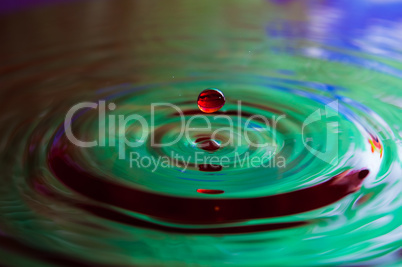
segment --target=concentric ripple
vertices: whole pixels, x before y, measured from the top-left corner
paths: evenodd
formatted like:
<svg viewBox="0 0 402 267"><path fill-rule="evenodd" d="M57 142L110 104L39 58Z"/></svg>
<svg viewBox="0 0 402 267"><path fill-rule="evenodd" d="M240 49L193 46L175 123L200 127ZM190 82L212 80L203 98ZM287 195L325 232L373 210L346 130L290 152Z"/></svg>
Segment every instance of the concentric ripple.
<svg viewBox="0 0 402 267"><path fill-rule="evenodd" d="M4 19L11 30L3 30L7 41L3 52L7 67L0 70L5 75L2 92L0 128L2 132L1 150L0 209L1 251L5 251L15 264L22 264L21 255L32 265L43 264L97 266L181 266L186 265L219 266L223 263L236 266L320 266L364 264L397 264L401 262L402 175L401 72L402 66L398 58L384 52L396 53L392 47L370 42L374 37L358 36L365 44L347 39L341 45L339 40L323 36L313 19L328 8L341 13L343 8L318 4L303 7L312 19L296 25L288 21L296 4L235 2L231 14L238 13L235 21L213 24L212 17L219 22L227 7L222 4L207 2L177 10L177 19L167 18L166 12L158 9L149 12L147 3L125 4L118 8L112 2L79 3L23 13ZM38 19L38 29L46 29L44 37L33 40L31 54L22 54L16 44L24 46L25 37L14 37L18 16ZM217 112L205 114L198 108L197 97L204 88L217 88L225 93L225 105ZM106 18L78 16L76 22L85 26L62 32L51 27L53 20L62 20L60 15L80 10L92 10L104 11ZM379 21L375 32L385 40L390 36L383 28L398 27ZM203 8L211 11L211 22L195 15ZM331 23L322 21L318 23L332 32ZM354 30L346 37L355 38ZM173 27L179 32L168 34ZM212 41L205 45L205 37ZM184 27L183 19L191 28Z"/></svg>
<svg viewBox="0 0 402 267"><path fill-rule="evenodd" d="M334 250L356 244L354 239L335 242L341 236L348 237L354 224L382 215L383 209L376 211L365 208L364 201L383 201L380 197L374 198L373 192L388 153L394 153L384 146L374 127L380 123L367 122L371 116L355 112L362 107L336 94L320 95L299 89L314 84L270 77L249 77L249 83L244 83L244 78L230 82L208 79L195 82L179 82L138 86L127 84L113 87L111 91L100 90L92 98L106 105L112 103L113 109L106 112L104 123L99 116L99 108L83 109L74 116L71 123L74 134L78 139L99 141L97 146L86 148L77 147L66 135L64 121L55 123L61 117L52 115L45 122L55 121L51 127L39 124L32 132L26 156L28 174L26 183L32 184L33 193L52 202L57 201L103 220L129 226L127 231L135 235L137 231L159 231L168 235L181 234L192 234L203 240L206 235L249 235L256 232L266 237L304 231L303 240L309 240L324 235ZM221 112L206 115L197 109L194 88L205 87L214 84L231 91ZM153 124L153 129L138 124L139 120L130 121L125 132L108 127L116 124L117 117L127 118L134 114ZM213 142L220 147L209 149L196 145L201 141ZM224 167L209 159L213 157L220 159L227 157ZM100 145L100 125L104 127L105 144ZM184 126L192 131L178 139ZM152 138L158 144L169 143L165 148L151 145ZM121 142L123 137L137 145L133 147ZM249 159L265 159L256 165L250 164ZM363 237L369 233L364 228L357 233ZM230 133L237 137L233 143L228 142ZM214 139L208 139L215 130L219 130ZM164 102L154 103L157 97L163 98ZM206 120L211 120L211 128L206 127ZM146 242L158 242L149 237ZM269 126L261 118L268 118ZM394 186L389 192L400 189ZM167 159L165 166L160 159ZM359 216L353 214L360 210Z"/></svg>

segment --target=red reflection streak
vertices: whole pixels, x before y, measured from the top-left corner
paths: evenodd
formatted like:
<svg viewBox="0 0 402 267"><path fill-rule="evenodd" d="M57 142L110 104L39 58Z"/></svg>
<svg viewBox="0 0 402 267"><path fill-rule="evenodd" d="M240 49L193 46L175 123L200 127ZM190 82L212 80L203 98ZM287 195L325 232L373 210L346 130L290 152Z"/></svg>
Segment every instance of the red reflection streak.
<svg viewBox="0 0 402 267"><path fill-rule="evenodd" d="M183 223L197 223L201 224L218 223L227 223L237 221L284 216L305 212L323 207L338 201L347 195L357 191L368 174L368 170L351 170L345 171L331 178L324 182L310 187L275 195L251 198L190 198L162 195L122 185L96 176L81 168L79 164L71 159L69 149L75 149L64 145L68 142L62 138L53 145L48 155L48 163L53 173L60 181L73 190L91 199L111 205L168 221Z"/></svg>

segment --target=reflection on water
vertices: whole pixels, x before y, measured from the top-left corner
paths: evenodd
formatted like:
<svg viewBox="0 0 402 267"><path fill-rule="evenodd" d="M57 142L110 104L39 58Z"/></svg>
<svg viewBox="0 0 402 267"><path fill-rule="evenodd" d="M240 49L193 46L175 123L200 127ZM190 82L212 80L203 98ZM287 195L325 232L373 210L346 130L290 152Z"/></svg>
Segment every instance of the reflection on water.
<svg viewBox="0 0 402 267"><path fill-rule="evenodd" d="M240 266L401 264L402 180L402 123L401 3L394 1L233 1L229 4L213 1L189 1L157 2L145 1L88 1L64 3L2 15L0 19L0 115L0 174L0 246L3 263L18 265L125 265L236 265ZM203 113L197 108L197 97L205 88L218 88L225 94L226 104L218 111L207 116L214 122L208 132L192 132L172 145L160 148L152 146L147 138L142 146L132 149L121 145L120 133L109 126L118 123L119 115L140 115L151 123L151 103L166 102L179 106L186 120ZM167 144L179 135L181 117L175 109L159 107L153 118L155 140ZM97 107L77 113L72 123L74 133L83 140L99 140L99 146L84 148L75 146L67 139L64 119L71 106L84 101L96 103ZM166 169L151 161L146 169L134 165L132 156L167 160ZM226 164L194 161L196 153L227 159ZM227 132L222 131L212 138L209 132L231 126L239 143L227 144L230 139ZM239 164L246 155L264 160L258 168ZM244 126L246 121L253 131L247 131L248 141L272 144L267 148L251 146L245 141ZM271 119L278 131L262 132L263 122L257 115ZM140 140L143 132L133 123L128 130L130 140ZM103 121L98 112L104 103L107 110ZM204 122L194 120L195 126L205 126ZM232 125L223 116L235 119ZM98 138L103 129L105 140Z"/></svg>

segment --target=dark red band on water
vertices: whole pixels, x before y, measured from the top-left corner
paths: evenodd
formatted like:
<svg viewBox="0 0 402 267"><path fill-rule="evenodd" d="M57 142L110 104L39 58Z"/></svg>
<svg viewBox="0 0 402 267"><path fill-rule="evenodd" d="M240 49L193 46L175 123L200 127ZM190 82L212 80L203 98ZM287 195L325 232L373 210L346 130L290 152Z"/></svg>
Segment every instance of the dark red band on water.
<svg viewBox="0 0 402 267"><path fill-rule="evenodd" d="M283 216L305 212L327 206L358 190L365 177L369 172L365 169L361 171L353 170L345 171L331 178L324 182L310 187L275 195L251 198L191 198L162 195L122 185L91 174L70 158L67 142L63 142L62 137L53 144L48 155L48 163L54 175L64 184L75 191L91 199L121 208L158 218L162 220L183 223L213 224Z"/></svg>

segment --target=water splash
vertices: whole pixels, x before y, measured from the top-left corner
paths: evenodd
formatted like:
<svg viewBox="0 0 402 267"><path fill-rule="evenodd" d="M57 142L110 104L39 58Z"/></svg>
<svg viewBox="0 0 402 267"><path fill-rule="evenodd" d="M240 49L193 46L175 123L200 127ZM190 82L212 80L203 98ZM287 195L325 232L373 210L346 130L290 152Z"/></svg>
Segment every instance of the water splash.
<svg viewBox="0 0 402 267"><path fill-rule="evenodd" d="M22 256L35 263L98 265L181 265L185 263L204 265L285 265L400 264L402 200L401 166L401 67L398 43L393 41L400 22L393 20L395 14L379 4L357 6L363 20L373 19L370 24L357 24L350 20L354 4L343 2L306 4L300 1L234 2L231 8L215 2L204 1L193 5L185 4L176 10L174 19L162 8L156 8L146 1L124 2L119 5L101 2L79 3L22 13L3 18L1 57L4 61L0 109L1 150L0 209L1 248L10 252L10 260L18 264ZM225 92L226 104L212 115L201 112L195 102L199 88L216 88ZM82 142L97 142L96 146L84 148L76 146L67 138L65 120L69 108L83 102L95 104L75 113L71 122L72 132ZM183 119L187 122L196 115L202 115L212 122L210 129L204 119L193 120L189 126L197 129L168 147L154 147L148 137L153 134L157 143L164 144L177 140ZM140 115L149 125L153 117L155 127L146 132L144 139L140 121L127 121L123 137L139 147L129 148L119 132L119 115L126 119L131 115ZM155 102L174 104L182 113L170 106L155 106L153 116L151 106ZM370 10L381 10L390 15L377 18ZM66 14L76 14L75 21L64 21ZM295 22L293 10L300 10L300 18ZM207 21L200 9L211 11ZM251 160L260 160L255 167ZM234 130L215 132L224 128Z"/></svg>

